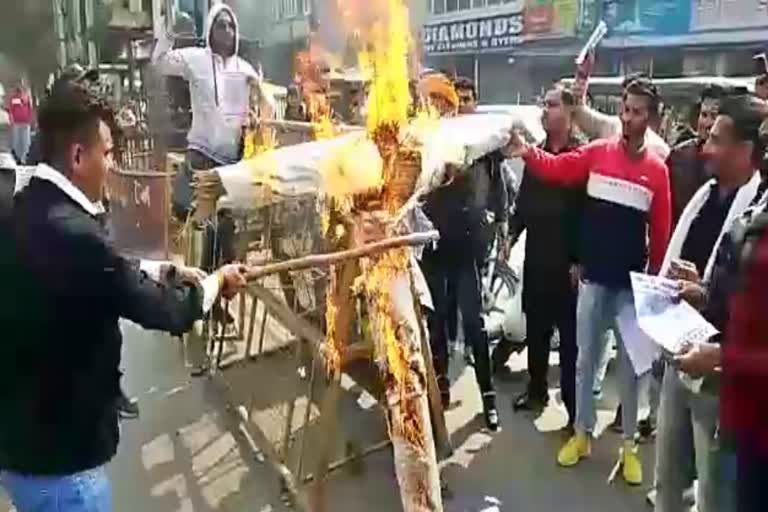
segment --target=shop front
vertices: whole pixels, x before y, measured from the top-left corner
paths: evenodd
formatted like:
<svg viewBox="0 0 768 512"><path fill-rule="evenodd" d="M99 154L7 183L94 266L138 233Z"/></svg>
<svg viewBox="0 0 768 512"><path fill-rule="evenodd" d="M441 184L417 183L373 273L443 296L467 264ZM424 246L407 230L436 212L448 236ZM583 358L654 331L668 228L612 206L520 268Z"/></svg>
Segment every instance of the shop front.
<svg viewBox="0 0 768 512"><path fill-rule="evenodd" d="M427 66L449 73L473 78L478 85L481 101L485 103L530 103L539 96L543 87L561 77L573 72L573 59L578 51L578 44L575 38L579 0L530 0L514 2L500 8L473 9L431 16L422 28L422 40Z"/></svg>

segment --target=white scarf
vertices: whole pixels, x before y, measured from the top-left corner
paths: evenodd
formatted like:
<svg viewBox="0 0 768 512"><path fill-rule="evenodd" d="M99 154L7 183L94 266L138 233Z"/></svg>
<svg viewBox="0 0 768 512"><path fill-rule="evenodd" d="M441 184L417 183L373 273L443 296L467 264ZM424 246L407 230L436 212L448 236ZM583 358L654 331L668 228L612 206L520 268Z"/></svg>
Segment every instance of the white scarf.
<svg viewBox="0 0 768 512"><path fill-rule="evenodd" d="M667 275L673 260L679 259L682 249L689 232L691 225L708 199L710 194L714 188L715 179L711 179L700 188L688 203L684 209L672 236L660 272L661 277ZM753 202L757 194L761 180L760 172L756 171L750 180L738 190L730 208L708 260L703 277L703 281L707 282L711 274L718 248L725 233L729 230L731 225Z"/></svg>

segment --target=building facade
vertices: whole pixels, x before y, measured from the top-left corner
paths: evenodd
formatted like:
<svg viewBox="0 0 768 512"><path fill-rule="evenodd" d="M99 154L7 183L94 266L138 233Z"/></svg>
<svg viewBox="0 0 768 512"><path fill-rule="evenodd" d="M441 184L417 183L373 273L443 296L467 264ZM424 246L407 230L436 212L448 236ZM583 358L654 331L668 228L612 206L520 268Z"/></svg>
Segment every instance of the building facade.
<svg viewBox="0 0 768 512"><path fill-rule="evenodd" d="M481 100L488 103L533 102L548 84L564 76L572 76L574 69L574 58L598 20L605 19L610 31L599 52L597 75L621 75L634 71L644 71L656 77L707 75L742 76L752 74L752 54L762 51L768 27L768 0L427 0L429 11L421 32L426 63L431 67L474 78L478 82Z"/></svg>
<svg viewBox="0 0 768 512"><path fill-rule="evenodd" d="M475 78L482 101L492 103L527 102L538 94L542 85L550 82L573 69L573 59L579 50L580 0L429 0L429 13L421 33L426 65L449 73Z"/></svg>

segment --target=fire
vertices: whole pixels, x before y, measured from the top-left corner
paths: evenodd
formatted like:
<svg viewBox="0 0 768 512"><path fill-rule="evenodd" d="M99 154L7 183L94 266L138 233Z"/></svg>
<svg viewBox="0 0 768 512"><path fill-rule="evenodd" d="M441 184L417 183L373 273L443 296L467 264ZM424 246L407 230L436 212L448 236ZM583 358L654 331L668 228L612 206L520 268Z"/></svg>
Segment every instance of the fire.
<svg viewBox="0 0 768 512"><path fill-rule="evenodd" d="M346 198L350 199L354 196L380 190L383 182L383 162L376 146L366 137L358 137L350 136L347 140L332 149L328 159L322 163L321 170L323 177L323 186L325 194L337 201L342 201Z"/></svg>
<svg viewBox="0 0 768 512"><path fill-rule="evenodd" d="M309 51L298 53L296 60L296 80L299 84L303 100L306 107L308 116L313 125L313 139L318 140L329 139L339 135L332 121L332 111L328 95L328 85L323 77L323 62L327 61L326 55L315 42L311 42Z"/></svg>
<svg viewBox="0 0 768 512"><path fill-rule="evenodd" d="M256 81L249 82L250 92L250 110L248 114L248 126L243 135L243 159L250 159L276 148L277 144L276 136L273 128L266 122L272 119L274 114L273 106L265 99L265 93L262 89L263 85Z"/></svg>
<svg viewBox="0 0 768 512"><path fill-rule="evenodd" d="M364 69L372 69L372 80L369 99L369 109L367 123L368 130L371 135L386 126L404 127L407 122L411 98L409 86L408 52L411 41L409 25L408 11L402 0L377 0L386 3L385 15L373 24L370 36L370 50L360 56L360 66Z"/></svg>
<svg viewBox="0 0 768 512"><path fill-rule="evenodd" d="M391 218L403 205L412 192L421 170L419 150L406 141L412 99L409 84L409 49L411 45L408 11L403 0L371 0L365 3L366 12L360 12L363 3L352 4L352 0L337 0L345 30L365 43L357 58L362 75L371 77L368 101L367 136L361 139L349 138L339 145L323 169L325 189L330 205L323 218L326 236L331 236L337 214L354 214L355 196L376 190L378 198L376 202ZM415 450L425 451L424 431L413 395L424 390L418 376L424 372L414 371L414 361L420 361L418 347L411 344L420 337L401 315L403 306L393 284L408 281L410 274L410 249L398 249L370 258L364 262L363 284L379 359L390 400L399 403L399 413L388 418L392 433L404 437ZM338 268L332 274L328 296L327 333L328 372L337 372L341 363L340 350L335 339L337 307L333 300ZM303 83L317 83L317 75L310 66L304 65ZM325 111L320 111L319 119L325 119ZM422 114L423 119L435 117Z"/></svg>

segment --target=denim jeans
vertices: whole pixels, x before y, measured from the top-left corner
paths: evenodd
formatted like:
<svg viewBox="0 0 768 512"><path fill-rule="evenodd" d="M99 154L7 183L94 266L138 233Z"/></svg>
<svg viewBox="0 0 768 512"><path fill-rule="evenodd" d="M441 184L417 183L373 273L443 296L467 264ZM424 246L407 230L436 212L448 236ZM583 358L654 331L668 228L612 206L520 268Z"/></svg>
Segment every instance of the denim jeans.
<svg viewBox="0 0 768 512"><path fill-rule="evenodd" d="M595 375L601 361L606 331L610 328L614 330L618 348L617 359L618 363L619 393L622 409L622 424L625 439L634 440L637 424L638 398L638 380L624 346L624 342L616 325L616 318L622 308L633 304L632 292L628 289L612 288L589 282L583 282L579 291L577 311L577 338L578 352L576 372L577 408L575 428L579 431L589 433L593 432L596 422L596 414L593 391Z"/></svg>
<svg viewBox="0 0 768 512"><path fill-rule="evenodd" d="M3 471L0 475L0 482L10 497L18 512L112 512L112 494L111 485L104 466L94 469L66 476L32 476Z"/></svg>
<svg viewBox="0 0 768 512"><path fill-rule="evenodd" d="M664 376L662 385L656 446L657 495L656 512L685 512L687 508L683 502L683 493L692 483L694 474L698 478L697 507L699 512L722 512L720 494L728 491L721 486L720 469L720 447L718 439L719 411L719 396L708 392L695 393L685 386L676 370L668 368ZM690 467L693 461L695 468Z"/></svg>
<svg viewBox="0 0 768 512"><path fill-rule="evenodd" d="M20 164L26 164L29 149L31 141L31 126L28 124L11 124L12 149L17 161Z"/></svg>

